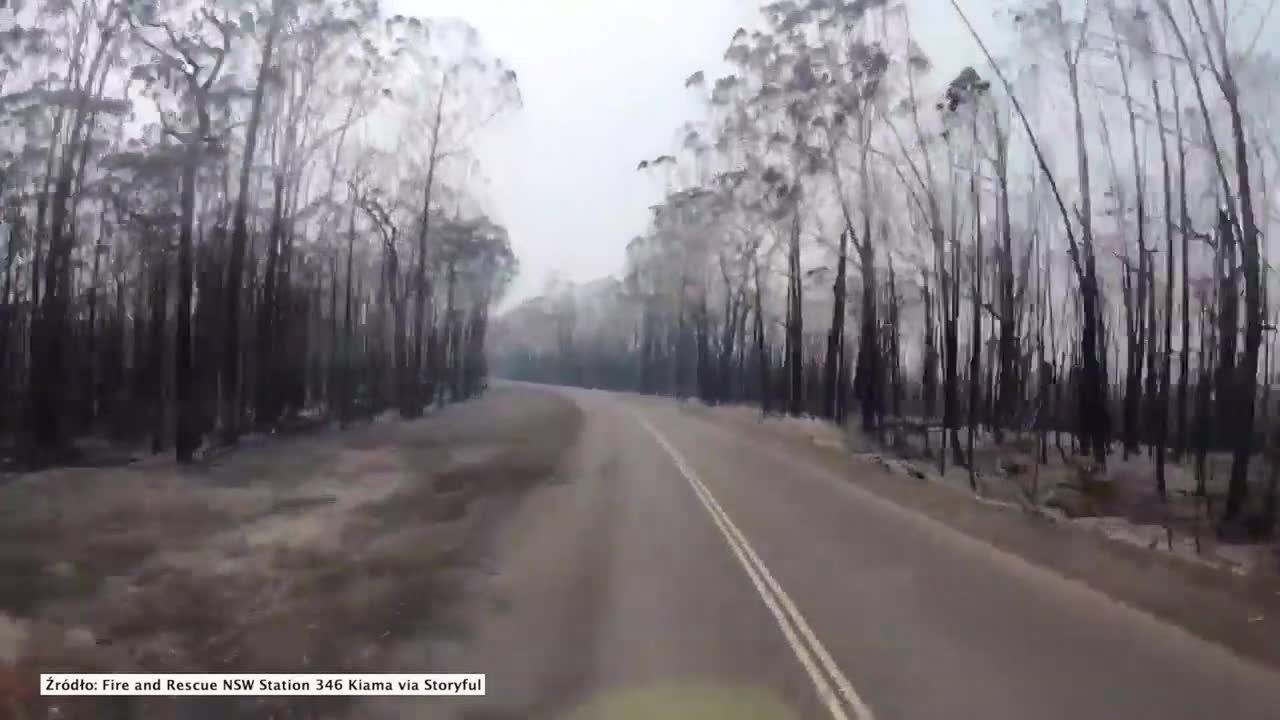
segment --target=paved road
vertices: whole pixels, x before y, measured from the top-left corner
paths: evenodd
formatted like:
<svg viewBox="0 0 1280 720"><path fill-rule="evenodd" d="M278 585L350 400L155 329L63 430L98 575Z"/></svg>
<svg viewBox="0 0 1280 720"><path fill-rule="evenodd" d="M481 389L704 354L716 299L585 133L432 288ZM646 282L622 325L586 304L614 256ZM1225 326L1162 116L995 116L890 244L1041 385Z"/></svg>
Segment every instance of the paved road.
<svg viewBox="0 0 1280 720"><path fill-rule="evenodd" d="M526 499L495 547L489 608L475 634L433 655L448 666L488 672L488 698L461 705L467 718L838 718L1129 719L1280 718L1280 677L1171 627L881 499L802 454L785 455L757 437L662 401L588 391L556 390L571 395L587 416L578 447L561 481L536 491Z"/></svg>

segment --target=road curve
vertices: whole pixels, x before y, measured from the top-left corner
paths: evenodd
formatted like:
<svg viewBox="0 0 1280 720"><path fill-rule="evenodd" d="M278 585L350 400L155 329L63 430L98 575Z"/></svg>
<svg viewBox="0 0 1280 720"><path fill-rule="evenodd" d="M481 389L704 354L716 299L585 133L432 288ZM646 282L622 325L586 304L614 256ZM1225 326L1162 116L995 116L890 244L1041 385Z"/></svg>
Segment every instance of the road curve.
<svg viewBox="0 0 1280 720"><path fill-rule="evenodd" d="M433 664L488 673L487 698L430 707L430 713L469 718L649 718L654 717L871 720L949 718L999 720L1109 718L1175 720L1280 718L1280 675L874 495L828 467L666 401L591 391L556 389L576 401L585 414L584 430L562 477L527 496L493 548L490 577L472 635L431 649ZM402 706L385 706L388 715L406 716Z"/></svg>

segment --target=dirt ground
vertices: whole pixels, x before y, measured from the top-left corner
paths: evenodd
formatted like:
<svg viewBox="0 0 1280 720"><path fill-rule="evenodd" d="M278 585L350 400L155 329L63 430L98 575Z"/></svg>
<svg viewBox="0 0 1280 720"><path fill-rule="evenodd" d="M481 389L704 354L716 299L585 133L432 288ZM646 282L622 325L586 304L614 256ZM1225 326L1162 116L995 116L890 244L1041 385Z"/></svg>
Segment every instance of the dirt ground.
<svg viewBox="0 0 1280 720"><path fill-rule="evenodd" d="M1228 452L1208 454L1204 471L1205 495L1198 495L1194 458L1189 456L1179 463L1167 458L1165 470L1166 496L1161 499L1156 490L1156 460L1146 447L1126 458L1117 446L1104 471L1074 452L1069 436L1048 437L1048 464L1036 463L1037 437L1026 435L1007 437L1005 443L996 443L989 433L980 433L975 440L978 493L987 500L1036 508L1119 541L1138 545L1238 574L1265 574L1280 581L1280 557L1275 539L1263 536L1220 538L1214 528L1225 501L1231 462ZM924 472L951 485L968 489L968 470L949 461L945 477L938 473L937 450L942 440L940 431L931 434L932 454L926 454L920 434L894 442L894 454L905 461L909 471ZM1270 465L1264 458L1254 458L1250 474L1250 501L1244 510L1247 517L1259 516Z"/></svg>
<svg viewBox="0 0 1280 720"><path fill-rule="evenodd" d="M188 469L160 461L109 469L58 469L18 476L0 483L0 718L321 718L340 714L342 698L40 698L36 676L41 672L390 672L388 650L419 633L468 632L449 611L485 537L522 490L553 475L581 425L580 411L567 399L525 389L494 388L483 397L413 423L386 418L342 432L328 431L262 442Z"/></svg>

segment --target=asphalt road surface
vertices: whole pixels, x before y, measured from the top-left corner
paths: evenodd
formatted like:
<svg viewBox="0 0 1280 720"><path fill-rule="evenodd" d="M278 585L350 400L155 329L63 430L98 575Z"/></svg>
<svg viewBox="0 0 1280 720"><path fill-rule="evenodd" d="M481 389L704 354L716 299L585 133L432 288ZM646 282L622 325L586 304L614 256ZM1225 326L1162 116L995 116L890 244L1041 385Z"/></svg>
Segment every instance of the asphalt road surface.
<svg viewBox="0 0 1280 720"><path fill-rule="evenodd" d="M433 661L456 671L488 673L488 697L459 701L444 712L466 718L760 718L910 719L979 717L986 720L1280 718L1280 675L875 495L802 453L784 453L755 435L666 401L590 391L554 390L570 396L586 414L582 434L562 476L527 496L494 547L486 607L474 633L432 649ZM393 700L380 711L401 717L438 715L445 706L424 704L422 715Z"/></svg>

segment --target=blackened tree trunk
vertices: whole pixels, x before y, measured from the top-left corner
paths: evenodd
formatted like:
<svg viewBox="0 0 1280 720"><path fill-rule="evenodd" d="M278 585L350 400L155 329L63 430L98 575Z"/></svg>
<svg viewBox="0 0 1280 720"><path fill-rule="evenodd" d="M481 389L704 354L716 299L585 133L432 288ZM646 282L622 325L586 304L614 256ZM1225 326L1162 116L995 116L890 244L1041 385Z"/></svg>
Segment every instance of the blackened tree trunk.
<svg viewBox="0 0 1280 720"><path fill-rule="evenodd" d="M833 287L833 304L832 319L827 340L823 387L824 416L840 422L839 381L841 375L843 339L843 332L845 321L846 281L846 272L848 241L848 231L841 231L837 262L836 277Z"/></svg>
<svg viewBox="0 0 1280 720"><path fill-rule="evenodd" d="M405 297L400 291L399 278L400 273L398 256L393 247L389 247L387 261L388 289L392 307L393 322L392 361L398 408L403 418L412 415L412 408L408 402L411 382L407 365L407 351Z"/></svg>
<svg viewBox="0 0 1280 720"><path fill-rule="evenodd" d="M1177 434L1173 456L1178 461L1182 460L1188 441L1188 389L1190 368L1190 327L1189 260L1189 218L1187 196L1186 153L1182 130L1180 97L1178 91L1176 63L1171 60L1171 76L1178 158L1179 230L1181 237L1181 266L1183 270L1181 276L1181 342L1177 418Z"/></svg>
<svg viewBox="0 0 1280 720"><path fill-rule="evenodd" d="M1219 83L1229 108L1235 151L1236 169L1241 221L1241 258L1245 279L1245 345L1238 373L1236 393L1236 416L1232 466L1224 518L1228 522L1236 520L1243 508L1248 494L1248 468L1254 445L1254 422L1259 348L1261 344L1263 323L1261 282L1262 268L1259 244L1259 231L1254 213L1248 148L1238 96L1238 90L1231 66L1232 60L1227 50L1225 33L1217 16L1218 10L1210 3L1205 8L1218 43L1220 59Z"/></svg>
<svg viewBox="0 0 1280 720"><path fill-rule="evenodd" d="M336 248L330 258L329 349L328 355L329 363L326 391L326 405L328 415L332 418L340 418L341 412L341 340L338 327L338 288L340 280L338 268L338 252Z"/></svg>
<svg viewBox="0 0 1280 720"><path fill-rule="evenodd" d="M1134 269L1131 259L1126 256L1122 261L1121 279L1122 283L1122 299L1124 307L1125 336L1124 393L1122 409L1122 443L1125 460L1132 453L1137 451L1137 440L1139 420L1138 407L1141 383L1141 364L1138 360L1138 349L1141 337L1138 324L1142 312L1137 304L1138 293L1134 279L1138 272Z"/></svg>
<svg viewBox="0 0 1280 720"><path fill-rule="evenodd" d="M890 367L890 400L891 404L889 411L891 417L900 418L902 411L902 404L903 386L901 376L900 325L900 305L899 298L896 288L896 275L891 254L888 259L889 280L888 325L889 341L888 360Z"/></svg>
<svg viewBox="0 0 1280 720"><path fill-rule="evenodd" d="M958 359L959 275L959 252L958 243L953 240L950 279L950 297L947 303L947 315L944 321L944 349L945 353L944 370L944 427L955 465L961 465L965 462L959 436L959 376Z"/></svg>
<svg viewBox="0 0 1280 720"><path fill-rule="evenodd" d="M156 251L151 268L153 287L151 302L151 319L148 369L141 381L145 386L150 405L152 423L152 453L158 454L164 451L167 445L167 437L164 358L165 354L168 299L168 280L169 272L167 251L161 249Z"/></svg>
<svg viewBox="0 0 1280 720"><path fill-rule="evenodd" d="M451 259L448 263L446 269L446 287L441 350L442 361L439 366L442 377L439 399L440 405L444 404L446 390L452 393L454 389L450 358L454 344L453 337L455 324L456 262ZM574 382L581 382L581 377L575 377Z"/></svg>
<svg viewBox="0 0 1280 720"><path fill-rule="evenodd" d="M34 349L39 346L39 324L37 314L41 299L41 288L40 275L44 267L43 262L47 229L46 223L55 176L55 171L58 167L58 152L61 148L58 142L51 142L46 155L44 177L41 191L37 196L35 224L33 230L35 240L33 256L30 273L31 300L30 345ZM69 111L64 107L55 113L50 137L55 139L62 136L62 129Z"/></svg>
<svg viewBox="0 0 1280 720"><path fill-rule="evenodd" d="M735 382L731 383L729 401L748 397L747 390L749 383L746 373L747 342L746 337L748 316L751 310L747 305L745 282L744 278L744 285L740 289L738 304L739 308L736 335L738 339L736 353L736 371L734 375Z"/></svg>
<svg viewBox="0 0 1280 720"><path fill-rule="evenodd" d="M789 315L787 329L788 336L786 365L788 382L788 412L793 415L800 415L804 410L803 399L803 314L800 257L800 223L798 209L793 214L793 222L788 247L789 277Z"/></svg>
<svg viewBox="0 0 1280 720"><path fill-rule="evenodd" d="M922 299L925 313L925 323L923 344L924 348L922 374L924 441L926 453L929 449L930 437L929 426L936 414L937 359L936 336L934 317L935 304L930 291L927 272L921 272Z"/></svg>
<svg viewBox="0 0 1280 720"><path fill-rule="evenodd" d="M263 276L263 292L257 315L257 334L255 352L255 419L260 423L274 423L278 418L278 399L280 389L277 385L276 371L277 320L281 294L279 285L280 273L280 258L283 241L282 234L284 194L284 175L278 172L274 179L274 196L272 220L267 240L267 256Z"/></svg>
<svg viewBox="0 0 1280 720"><path fill-rule="evenodd" d="M978 421L978 410L980 402L979 379L981 375L982 322L981 307L982 300L983 246L981 191L978 180L978 168L975 164L972 186L974 201L975 244L976 248L973 267L972 322L971 353L969 372L968 425L968 472L971 491L977 492L975 452L975 437ZM974 131L975 149L978 141L977 124L975 118Z"/></svg>
<svg viewBox="0 0 1280 720"><path fill-rule="evenodd" d="M82 407L83 415L82 419L86 427L91 427L97 416L98 408L98 362L97 333L99 282L101 258L107 246L101 239L94 245L90 285L88 289L85 364L84 382L85 388ZM100 221L100 230L106 226L105 205Z"/></svg>
<svg viewBox="0 0 1280 720"><path fill-rule="evenodd" d="M760 387L762 412L767 414L772 410L771 396L769 358L766 347L763 298L759 264L757 258L752 258L754 289L754 330Z"/></svg>
<svg viewBox="0 0 1280 720"><path fill-rule="evenodd" d="M133 298L134 308L131 332L131 353L132 361L129 382L129 390L131 396L145 401L150 398L146 395L148 372L150 371L147 342L148 337L147 326L147 294L151 289L147 287L149 266L154 266L156 251L152 249L139 254L137 261L137 278ZM150 241L149 233L144 231L142 238ZM149 280L154 285L154 275Z"/></svg>
<svg viewBox="0 0 1280 720"><path fill-rule="evenodd" d="M33 292L31 334L32 358L28 398L28 418L35 449L42 454L56 451L65 440L62 417L67 368L66 348L71 287L71 267L74 233L68 232L71 213L73 178L80 149L80 139L88 119L87 104L91 94L90 90L108 43L102 42L88 69L88 79L79 89L78 99L71 115L72 121L70 132L64 144L59 144L57 130L52 137L45 191L42 201L48 196L49 182L57 150L61 151L57 174L54 178L52 198L48 205L50 216L48 251L41 264L39 245L33 272ZM42 206L38 211L37 234L43 233L44 210ZM41 298L36 276L44 272L44 293ZM59 113L56 120L60 125L63 115Z"/></svg>
<svg viewBox="0 0 1280 720"><path fill-rule="evenodd" d="M1204 45L1209 65L1229 110L1235 151L1237 191L1233 194L1214 132L1207 133L1222 189L1223 212L1228 214L1228 231L1233 234L1238 227L1241 262L1245 283L1245 345L1233 388L1236 413L1229 428L1234 434L1231 444L1233 457L1225 514L1220 529L1225 529L1237 520L1247 498L1248 467L1254 442L1253 436L1258 357L1262 330L1261 266L1258 243L1259 232L1254 215L1247 140L1239 107L1239 92L1231 66L1232 60L1227 47L1227 37L1216 8L1211 2L1204 7L1209 22L1206 30L1196 3L1187 5ZM1212 129L1212 118L1192 53L1167 0L1158 3L1187 60L1205 126ZM1240 213L1237 217L1234 197L1238 197Z"/></svg>
<svg viewBox="0 0 1280 720"><path fill-rule="evenodd" d="M861 427L864 432L871 433L877 429L877 418L881 415L882 383L878 337L878 320L876 290L875 253L871 240L868 217L864 223L864 237L856 245L862 277L862 305L859 320L861 326L856 384L861 410Z"/></svg>
<svg viewBox="0 0 1280 720"><path fill-rule="evenodd" d="M280 22L273 13L253 94L248 124L246 128L244 153L240 172L238 196L235 208L226 280L224 284L226 321L223 341L222 374L222 433L224 442L235 443L240 433L241 401L239 392L241 375L240 322L241 285L248 239L247 214L252 167L255 156L268 74L271 66L274 45Z"/></svg>
<svg viewBox="0 0 1280 720"><path fill-rule="evenodd" d="M1124 445L1126 455L1137 452L1143 428L1142 408L1144 401L1144 381L1149 382L1149 375L1144 375L1144 365L1148 352L1147 308L1150 303L1148 292L1149 255L1146 250L1144 232L1139 230L1137 269L1128 266L1126 273L1132 305L1126 310L1130 316L1129 329L1129 347L1126 377Z"/></svg>
<svg viewBox="0 0 1280 720"><path fill-rule="evenodd" d="M1115 34L1115 56L1121 80L1130 136L1131 160L1133 164L1136 213L1138 260L1136 283L1130 278L1130 291L1135 299L1130 309L1129 338L1130 346L1124 412L1124 455L1137 451L1143 424L1142 411L1144 404L1143 372L1144 357L1154 356L1155 349L1148 340L1154 335L1154 323L1148 323L1148 304L1154 310L1154 298L1148 298L1149 278L1152 273L1146 245L1145 198L1145 170L1140 156L1136 114L1130 82L1130 60L1126 58L1117 25L1115 2L1108 2L1107 7ZM1146 403L1152 402L1151 387L1154 379L1148 367ZM1127 267L1126 274L1131 276Z"/></svg>
<svg viewBox="0 0 1280 720"><path fill-rule="evenodd" d="M859 257L859 266L862 277L862 305L860 309L860 333L855 385L861 409L861 425L864 433L874 433L882 412L882 380L878 331L879 323L876 292L875 248L872 237L872 219L873 209L871 189L872 180L869 167L870 147L870 127L865 117L861 124L860 173L863 208L863 231L860 241L849 226L848 231Z"/></svg>
<svg viewBox="0 0 1280 720"><path fill-rule="evenodd" d="M355 233L355 205L353 202L350 212L347 236L346 281L344 308L344 318L343 337L341 345L339 418L341 427L345 427L352 420L354 379L353 346L353 264Z"/></svg>
<svg viewBox="0 0 1280 720"><path fill-rule="evenodd" d="M193 274L193 239L197 175L205 139L209 134L210 121L202 106L198 113L197 135L187 139L183 165L180 205L181 223L179 230L178 259L178 295L175 346L175 396L177 417L175 444L176 456L179 463L190 463L200 443L199 416L193 359L191 315L194 279Z"/></svg>
<svg viewBox="0 0 1280 720"><path fill-rule="evenodd" d="M1106 378L1099 355L1100 298L1095 266L1091 220L1092 216L1088 154L1079 93L1078 70L1079 50L1074 53L1064 45L1063 54L1073 101L1081 200L1078 214L1081 224L1081 237L1078 243L1073 227L1074 220L1062 196L1031 124L1010 82L956 0L952 0L951 4L988 61L1007 92L1026 133L1039 166L1049 184L1068 238L1069 252L1079 283L1081 300L1081 326L1082 386L1079 393L1080 425L1087 430L1091 451L1100 465L1105 462L1108 438L1110 433L1110 418L1106 403ZM1087 21L1080 26L1081 37L1087 32Z"/></svg>
<svg viewBox="0 0 1280 720"><path fill-rule="evenodd" d="M1160 379L1157 360L1159 349L1157 345L1159 333L1156 308L1155 269L1154 248L1147 262L1146 296L1147 300L1147 319L1145 324L1147 329L1146 354L1147 361L1146 382L1144 393L1146 402L1145 423L1145 439L1149 447L1153 443L1153 431L1159 427L1157 415L1160 404L1159 387Z"/></svg>
<svg viewBox="0 0 1280 720"><path fill-rule="evenodd" d="M13 293L13 271L22 237L21 215L14 211L8 219L9 234L6 249L3 289L0 293L0 391L6 399L16 396L16 388L12 387L12 380L10 374L10 334L13 323L15 300ZM13 419L8 410L0 411L0 431L7 431Z"/></svg>
<svg viewBox="0 0 1280 720"><path fill-rule="evenodd" d="M434 368L428 368L428 377L423 381L424 340L427 333L434 335L429 318L431 312L428 301L431 295L430 283L426 269L427 261L427 248L430 230L431 205L435 175L439 158L440 133L443 117L443 103L447 88L447 80L442 80L436 103L436 112L433 124L427 175L425 184L417 247L417 264L414 281L415 298L414 307L414 342L411 373L413 391L411 400L412 414L416 416L420 415L425 404L429 402L434 386ZM433 348L428 346L426 354L430 365L435 365Z"/></svg>
<svg viewBox="0 0 1280 720"><path fill-rule="evenodd" d="M1174 251L1173 210L1170 162L1165 134L1163 112L1158 81L1152 79L1152 91L1160 145L1166 238L1165 266L1166 270L1163 364L1161 369L1159 401L1157 414L1156 465L1156 476L1157 492L1163 500L1166 496L1165 459L1169 431L1170 392L1172 340L1172 320L1174 309L1173 287L1175 282L1174 271L1175 256ZM1187 273L1184 265L1183 274Z"/></svg>
<svg viewBox="0 0 1280 720"><path fill-rule="evenodd" d="M1238 409L1233 389L1236 385L1236 358L1239 322L1238 279L1240 265L1237 261L1237 256L1234 230L1226 212L1220 209L1217 215L1217 262L1219 286L1219 305L1217 336L1218 343L1214 393L1216 422L1213 442L1216 447L1231 447Z"/></svg>
<svg viewBox="0 0 1280 720"><path fill-rule="evenodd" d="M1000 264L1000 301L998 353L999 358L998 393L993 420L993 429L996 442L1003 442L1003 429L1014 421L1019 399L1017 362L1018 358L1017 317L1008 177L1008 134L999 129L998 119L993 108L993 118L996 122L997 133L996 144L996 171L999 193L1001 249L999 254Z"/></svg>
<svg viewBox="0 0 1280 720"><path fill-rule="evenodd" d="M699 302L694 319L695 325L695 338L696 380L698 397L704 402L713 402L714 371L710 361L710 331L709 313L705 288L699 290Z"/></svg>
<svg viewBox="0 0 1280 720"><path fill-rule="evenodd" d="M1080 423L1089 442L1089 449L1099 465L1105 464L1110 427L1109 413L1106 404L1106 378L1100 356L1099 342L1101 317L1100 294L1093 248L1092 215L1088 148L1080 102L1077 56L1067 58L1069 84L1073 100L1080 188L1081 248L1083 256L1083 272L1079 273L1082 319L1081 347L1082 383L1080 395ZM1064 222L1070 223L1064 212Z"/></svg>

